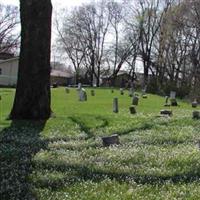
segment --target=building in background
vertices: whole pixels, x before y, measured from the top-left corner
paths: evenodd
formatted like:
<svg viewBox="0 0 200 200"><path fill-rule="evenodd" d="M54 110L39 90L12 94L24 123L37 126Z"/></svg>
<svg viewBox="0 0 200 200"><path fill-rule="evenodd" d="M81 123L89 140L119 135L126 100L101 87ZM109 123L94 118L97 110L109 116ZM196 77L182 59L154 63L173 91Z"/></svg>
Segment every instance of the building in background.
<svg viewBox="0 0 200 200"><path fill-rule="evenodd" d="M3 60L0 59L0 86L13 87L15 87L17 82L17 78L19 61L19 57L14 57L16 58L12 58ZM56 83L58 85L63 86L70 85L74 84L74 75L71 71L55 69L52 69L51 72L51 83L52 85Z"/></svg>

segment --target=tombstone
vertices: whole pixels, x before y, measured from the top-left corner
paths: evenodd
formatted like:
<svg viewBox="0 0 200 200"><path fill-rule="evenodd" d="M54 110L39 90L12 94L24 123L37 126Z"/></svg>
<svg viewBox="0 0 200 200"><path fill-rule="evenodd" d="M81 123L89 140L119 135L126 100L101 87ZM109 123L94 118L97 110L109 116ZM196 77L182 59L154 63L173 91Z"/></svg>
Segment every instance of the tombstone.
<svg viewBox="0 0 200 200"><path fill-rule="evenodd" d="M124 95L124 91L123 88L120 88L120 94L123 95Z"/></svg>
<svg viewBox="0 0 200 200"><path fill-rule="evenodd" d="M70 91L68 87L67 88L66 86L65 91L67 94L71 92Z"/></svg>
<svg viewBox="0 0 200 200"><path fill-rule="evenodd" d="M119 136L116 134L114 134L114 135L102 137L103 145L105 147L107 147L113 145L119 145L120 144L119 140Z"/></svg>
<svg viewBox="0 0 200 200"><path fill-rule="evenodd" d="M147 95L143 95L142 97L143 99L147 99Z"/></svg>
<svg viewBox="0 0 200 200"><path fill-rule="evenodd" d="M193 119L200 119L200 112L198 111L193 111Z"/></svg>
<svg viewBox="0 0 200 200"><path fill-rule="evenodd" d="M139 100L140 99L136 96L134 96L132 100L132 105L136 105L137 107Z"/></svg>
<svg viewBox="0 0 200 200"><path fill-rule="evenodd" d="M166 96L165 99L165 105L163 106L168 107L170 106L169 101L169 96Z"/></svg>
<svg viewBox="0 0 200 200"><path fill-rule="evenodd" d="M80 82L78 85L77 92L78 90L79 101L87 101L87 94L85 89L81 87L83 86L82 85Z"/></svg>
<svg viewBox="0 0 200 200"><path fill-rule="evenodd" d="M170 99L176 99L176 92L175 91L171 91L170 94Z"/></svg>
<svg viewBox="0 0 200 200"><path fill-rule="evenodd" d="M172 111L170 110L161 110L160 113L161 115L165 115L172 116Z"/></svg>
<svg viewBox="0 0 200 200"><path fill-rule="evenodd" d="M135 107L133 105L129 107L130 113L131 114L136 114L137 113Z"/></svg>
<svg viewBox="0 0 200 200"><path fill-rule="evenodd" d="M196 99L192 102L192 107L195 108L198 106L198 103Z"/></svg>
<svg viewBox="0 0 200 200"><path fill-rule="evenodd" d="M178 106L177 100L175 99L170 99L171 103L171 106Z"/></svg>
<svg viewBox="0 0 200 200"><path fill-rule="evenodd" d="M145 86L142 90L142 96L145 95L146 95L147 86Z"/></svg>
<svg viewBox="0 0 200 200"><path fill-rule="evenodd" d="M91 90L91 96L95 96L95 91L93 90Z"/></svg>
<svg viewBox="0 0 200 200"><path fill-rule="evenodd" d="M118 113L119 112L118 105L118 98L114 98L113 101L113 111L114 113Z"/></svg>
<svg viewBox="0 0 200 200"><path fill-rule="evenodd" d="M80 89L81 91L82 85L81 83L78 83L78 89L77 87L78 92Z"/></svg>
<svg viewBox="0 0 200 200"><path fill-rule="evenodd" d="M131 86L129 90L129 96L132 97L134 96L134 87L133 82L131 82Z"/></svg>

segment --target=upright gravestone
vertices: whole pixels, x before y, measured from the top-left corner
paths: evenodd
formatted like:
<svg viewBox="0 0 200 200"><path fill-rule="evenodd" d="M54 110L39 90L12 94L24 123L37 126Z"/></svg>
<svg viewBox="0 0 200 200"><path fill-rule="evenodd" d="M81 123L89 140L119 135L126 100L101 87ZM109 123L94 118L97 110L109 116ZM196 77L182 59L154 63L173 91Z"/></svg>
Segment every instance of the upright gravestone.
<svg viewBox="0 0 200 200"><path fill-rule="evenodd" d="M192 107L195 108L198 106L198 103L196 99L194 99L194 101L192 103Z"/></svg>
<svg viewBox="0 0 200 200"><path fill-rule="evenodd" d="M131 84L131 86L129 90L129 96L132 97L134 96L134 91L135 93L134 89L134 85L132 81Z"/></svg>
<svg viewBox="0 0 200 200"><path fill-rule="evenodd" d="M118 113L119 112L118 103L118 98L114 98L113 101L113 111L114 113Z"/></svg>
<svg viewBox="0 0 200 200"><path fill-rule="evenodd" d="M136 114L136 111L135 106L131 105L129 108L131 114Z"/></svg>
<svg viewBox="0 0 200 200"><path fill-rule="evenodd" d="M124 89L122 88L120 88L120 94L123 95L124 95Z"/></svg>
<svg viewBox="0 0 200 200"><path fill-rule="evenodd" d="M77 88L79 99L79 101L87 101L87 94L85 89L81 87L83 86L82 85L80 82L78 85L78 90Z"/></svg>
<svg viewBox="0 0 200 200"><path fill-rule="evenodd" d="M172 106L178 106L178 104L176 98L176 92L175 91L171 91L170 94L171 107Z"/></svg>
<svg viewBox="0 0 200 200"><path fill-rule="evenodd" d="M93 90L91 90L91 96L95 96L95 91Z"/></svg>
<svg viewBox="0 0 200 200"><path fill-rule="evenodd" d="M147 86L145 86L142 90L142 96L146 95Z"/></svg>
<svg viewBox="0 0 200 200"><path fill-rule="evenodd" d="M170 99L176 99L176 92L175 91L171 91L170 94Z"/></svg>
<svg viewBox="0 0 200 200"><path fill-rule="evenodd" d="M137 96L134 96L132 100L132 105L138 105L139 99Z"/></svg>
<svg viewBox="0 0 200 200"><path fill-rule="evenodd" d="M193 111L193 119L200 119L200 112L198 111Z"/></svg>
<svg viewBox="0 0 200 200"><path fill-rule="evenodd" d="M68 87L67 88L66 86L65 91L67 94L71 92L70 91Z"/></svg>

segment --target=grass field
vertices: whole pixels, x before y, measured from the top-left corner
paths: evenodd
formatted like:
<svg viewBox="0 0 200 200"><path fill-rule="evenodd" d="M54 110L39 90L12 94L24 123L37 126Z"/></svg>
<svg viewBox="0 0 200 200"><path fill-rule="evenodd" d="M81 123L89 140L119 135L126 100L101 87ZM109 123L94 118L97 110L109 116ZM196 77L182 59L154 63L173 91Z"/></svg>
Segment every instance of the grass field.
<svg viewBox="0 0 200 200"><path fill-rule="evenodd" d="M172 108L174 115L170 118L158 117L160 110L164 108L164 98L154 95L148 95L148 99L140 99L136 115L129 114L129 108L131 101L127 90L122 97L118 89L112 94L109 89L96 89L96 96L92 97L88 88L88 102L79 102L76 90L71 88L70 94L66 94L64 88L52 89L52 108L56 117L45 122L13 122L5 120L10 111L15 91L11 89L0 89L1 99L0 106L0 199L31 199L54 200L124 200L139 199L143 200L178 199L200 199L200 153L197 143L200 138L200 121L192 119L192 105L179 101L180 107ZM120 145L106 148L102 146L101 136L111 135L115 133L120 135ZM113 97L119 97L119 114L112 113L112 105Z"/></svg>

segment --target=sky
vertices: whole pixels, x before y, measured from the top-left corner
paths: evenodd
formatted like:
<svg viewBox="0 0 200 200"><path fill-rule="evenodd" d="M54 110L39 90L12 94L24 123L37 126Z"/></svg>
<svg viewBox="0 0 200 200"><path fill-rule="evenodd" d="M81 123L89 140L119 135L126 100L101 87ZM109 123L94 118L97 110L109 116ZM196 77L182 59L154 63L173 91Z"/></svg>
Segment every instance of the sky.
<svg viewBox="0 0 200 200"><path fill-rule="evenodd" d="M94 0L51 0L52 2L53 8L53 12L57 12L60 9L65 8L69 8L69 9L74 7L77 6L81 5L81 4L93 1L96 1ZM19 0L0 0L0 4L9 5L14 5L19 7ZM137 61L136 66L138 66L136 70L139 71L141 70L141 61ZM53 38L56 37L53 32L53 35L52 33Z"/></svg>
<svg viewBox="0 0 200 200"><path fill-rule="evenodd" d="M56 9L62 8L65 7L71 7L81 5L83 3L88 1L86 0L52 0L53 7ZM19 0L0 0L0 3L3 4L7 5L11 4L9 5L14 5L19 6Z"/></svg>

